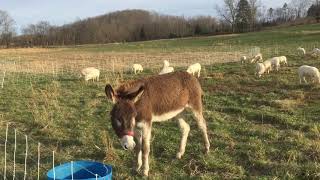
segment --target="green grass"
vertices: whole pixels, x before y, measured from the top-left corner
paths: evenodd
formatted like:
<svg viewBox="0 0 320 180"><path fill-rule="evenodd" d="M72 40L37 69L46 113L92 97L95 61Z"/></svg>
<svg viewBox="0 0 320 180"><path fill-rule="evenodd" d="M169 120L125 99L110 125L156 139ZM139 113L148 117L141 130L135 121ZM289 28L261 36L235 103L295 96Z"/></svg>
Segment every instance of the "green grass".
<svg viewBox="0 0 320 180"><path fill-rule="evenodd" d="M165 51L206 51L223 46L232 45L231 51L238 47L242 49L258 46L266 56L284 55L288 57L289 66L283 67L280 72L274 72L259 79L254 76L254 65L235 63L214 64L203 68L203 76L200 80L204 91L205 117L207 122L212 151L207 155L203 154L203 142L199 131L191 115L187 113L187 121L192 125L185 154L181 160L174 159L179 147L180 133L177 122L154 123L150 159L150 178L155 179L184 179L188 178L223 179L320 179L320 104L319 85L300 85L296 71L301 64L308 64L320 68L320 59L302 58L296 55L296 47L301 46L309 48L319 45L320 33L320 24L294 27L270 30L262 32L220 37L207 37L132 43L116 45L94 45L67 49L67 51L124 51L152 52ZM13 127L18 128L18 179L23 176L24 133L30 136L30 157L36 160L36 152L37 141L42 142L42 173L51 168L52 150L56 151L56 164L72 160L89 159L100 161L113 165L115 179L143 178L132 171L134 157L133 152L123 151L112 129L108 113L113 105L105 99L104 87L107 82L137 78L128 73L120 75L102 72L102 80L97 83L86 83L78 79L77 74L67 73L55 75L49 74L8 73L4 89L0 89L0 140L1 144L0 159L0 169L3 173L3 148L6 122L10 122L9 147L9 176L12 175ZM28 173L36 177L36 163L28 158ZM152 71L148 70L138 77L151 75ZM303 35L305 31L314 31L314 33Z"/></svg>
<svg viewBox="0 0 320 180"><path fill-rule="evenodd" d="M229 50L228 47L234 50L250 48L256 46L261 47L263 53L267 50L276 48L281 52L289 48L296 48L300 46L307 48L319 47L320 43L315 40L320 39L320 24L313 24L311 25L304 25L292 27L283 27L264 31L235 35L237 36L220 36L188 38L153 41L146 41L129 43L94 45L88 45L68 48L71 51L81 51L100 52L117 51L121 52L125 51L132 52L144 52L148 51L159 52L192 51L203 51L212 50L216 51L221 50Z"/></svg>

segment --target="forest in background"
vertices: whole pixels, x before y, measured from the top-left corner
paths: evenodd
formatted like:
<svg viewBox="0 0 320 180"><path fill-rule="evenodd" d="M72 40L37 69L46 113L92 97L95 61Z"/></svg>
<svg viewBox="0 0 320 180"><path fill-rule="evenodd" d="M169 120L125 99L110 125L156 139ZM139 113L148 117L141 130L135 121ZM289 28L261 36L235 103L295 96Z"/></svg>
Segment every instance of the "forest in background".
<svg viewBox="0 0 320 180"><path fill-rule="evenodd" d="M274 8L267 8L259 0L224 0L224 4L220 6L216 5L215 9L219 17L203 16L199 16L187 18L182 16L163 15L156 12L151 12L144 10L126 10L113 12L98 16L76 21L72 23L59 26L52 25L47 21L41 21L34 24L30 24L22 29L20 34L16 34L15 20L5 11L0 11L0 43L1 47L29 47L38 46L42 47L68 45L95 44L100 44L118 42L127 42L175 38L195 36L216 35L234 33L240 33L260 30L265 27L287 24L301 24L319 22L320 18L320 4L318 0L291 0L290 3L284 3L282 7Z"/></svg>

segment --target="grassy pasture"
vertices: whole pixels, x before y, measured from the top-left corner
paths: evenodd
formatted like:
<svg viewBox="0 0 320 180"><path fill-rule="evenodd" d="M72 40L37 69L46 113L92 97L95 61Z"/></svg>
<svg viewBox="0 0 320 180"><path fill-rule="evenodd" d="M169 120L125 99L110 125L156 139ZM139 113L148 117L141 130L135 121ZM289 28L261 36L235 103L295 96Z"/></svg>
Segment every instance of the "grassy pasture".
<svg viewBox="0 0 320 180"><path fill-rule="evenodd" d="M320 58L300 57L296 52L297 46L305 47L307 51L320 46L320 24L267 30L262 32L223 36L190 38L142 42L41 49L20 49L0 50L0 81L5 70L4 88L0 90L0 179L3 175L4 163L4 145L6 124L10 122L7 169L8 177L12 178L13 158L14 128L18 129L17 140L17 165L16 170L18 179L23 178L25 140L24 133L30 137L29 143L28 174L34 180L37 172L37 142L41 141L41 172L44 179L44 173L51 168L52 151L56 152L56 164L79 159L92 159L114 165L114 179L125 179L142 178L131 170L133 162L133 152L123 151L112 129L108 114L112 105L106 101L103 89L106 83L117 84L122 81L156 74L160 70L163 60L167 59L179 70L185 70L188 64L199 61L204 66L200 80L204 91L205 117L207 122L212 151L207 156L202 153L203 148L202 138L191 115L187 113L187 120L190 124L191 128L185 155L180 161L174 158L178 150L180 133L177 122L154 123L150 160L150 179L183 179L187 178L220 179L320 179L320 85L300 85L297 74L297 69L300 65L307 64L320 68ZM240 55L249 55L251 49L259 47L265 58L281 55L287 55L289 65L281 68L280 72L274 72L259 79L254 76L254 65L237 63ZM95 65L102 70L101 81L86 83L79 78L79 68ZM146 69L144 73L135 76L127 70L133 62L141 63Z"/></svg>

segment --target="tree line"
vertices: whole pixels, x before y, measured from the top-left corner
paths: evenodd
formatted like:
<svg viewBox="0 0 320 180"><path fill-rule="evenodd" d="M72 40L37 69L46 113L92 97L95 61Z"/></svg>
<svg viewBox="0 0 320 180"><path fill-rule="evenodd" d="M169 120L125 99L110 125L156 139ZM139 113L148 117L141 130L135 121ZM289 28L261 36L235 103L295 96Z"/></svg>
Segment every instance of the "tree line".
<svg viewBox="0 0 320 180"><path fill-rule="evenodd" d="M274 26L285 23L289 22L293 22L300 19L311 18L317 19L319 22L319 0L292 0L288 3L284 3L281 7L272 8L268 8L262 4L260 0L223 0L224 4L221 6L216 6L216 9L221 19L228 23L233 33L234 32L242 32L255 31L260 29L266 26Z"/></svg>
<svg viewBox="0 0 320 180"><path fill-rule="evenodd" d="M169 16L143 10L130 10L118 11L99 16L76 21L72 23L59 26L54 26L46 21L41 21L35 24L30 24L21 30L21 35L16 35L15 30L14 21L7 12L0 10L0 40L1 46L6 47L14 46L25 47L42 46L42 47L66 45L97 44L101 43L126 42L173 38L203 35L212 35L238 32L239 33L259 30L266 26L278 25L284 22L289 22L309 16L319 20L319 14L320 6L318 0L314 1L310 0L292 0L281 7L275 8L267 8L261 4L259 0L224 0L224 5L215 7L220 17L202 16L187 18L180 16Z"/></svg>
<svg viewBox="0 0 320 180"><path fill-rule="evenodd" d="M60 26L52 26L49 22L41 21L35 24L31 24L22 29L22 35L18 36L14 39L15 44L26 47L39 46L47 47L48 46L71 45L92 44L139 41L159 39L175 38L199 35L212 35L223 30L219 29L217 19L209 16L200 16L187 19L183 17L177 16L160 15L160 14L143 10L125 10L110 13L108 14L77 21L73 23Z"/></svg>

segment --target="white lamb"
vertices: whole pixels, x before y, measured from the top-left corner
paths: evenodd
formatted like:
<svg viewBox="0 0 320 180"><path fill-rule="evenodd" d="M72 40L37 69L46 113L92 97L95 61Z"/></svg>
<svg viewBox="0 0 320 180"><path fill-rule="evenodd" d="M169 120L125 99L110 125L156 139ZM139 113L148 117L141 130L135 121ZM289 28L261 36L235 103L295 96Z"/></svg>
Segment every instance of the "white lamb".
<svg viewBox="0 0 320 180"><path fill-rule="evenodd" d="M135 74L143 72L143 68L141 64L133 64L132 69L132 70L134 73Z"/></svg>
<svg viewBox="0 0 320 180"><path fill-rule="evenodd" d="M242 56L240 59L240 60L242 64L246 62L247 61L247 57L246 56Z"/></svg>
<svg viewBox="0 0 320 180"><path fill-rule="evenodd" d="M274 57L270 59L270 60L272 64L272 68L276 69L276 71L279 71L280 65L280 57Z"/></svg>
<svg viewBox="0 0 320 180"><path fill-rule="evenodd" d="M198 63L197 63L190 65L187 70L188 73L194 75L196 72L199 79L200 76L201 68L201 65Z"/></svg>
<svg viewBox="0 0 320 180"><path fill-rule="evenodd" d="M172 67L170 67L170 63L166 60L165 59L163 63L164 63L163 69L160 71L159 75L169 73L174 72L174 68Z"/></svg>
<svg viewBox="0 0 320 180"><path fill-rule="evenodd" d="M314 48L312 52L314 54L318 56L320 55L320 49L318 48Z"/></svg>
<svg viewBox="0 0 320 180"><path fill-rule="evenodd" d="M251 63L261 62L263 59L262 55L263 54L259 53L257 54L251 59Z"/></svg>
<svg viewBox="0 0 320 180"><path fill-rule="evenodd" d="M97 80L95 81L99 81L100 71L97 69L93 67L87 67L89 68L85 68L81 70L81 73L84 77L86 82L87 81L88 81L92 79L93 81Z"/></svg>
<svg viewBox="0 0 320 180"><path fill-rule="evenodd" d="M262 74L264 74L266 70L266 69L263 63L257 63L256 66L256 70L255 75L256 75L260 78Z"/></svg>
<svg viewBox="0 0 320 180"><path fill-rule="evenodd" d="M297 47L298 54L301 55L305 55L306 53L305 49L301 47L299 47L298 49Z"/></svg>
<svg viewBox="0 0 320 180"><path fill-rule="evenodd" d="M305 78L307 78L305 77L311 78L312 82L315 82L320 83L320 75L319 70L315 67L310 66L306 65L303 65L298 68L298 72L300 81L300 85L302 82L302 78L306 84L307 82Z"/></svg>
<svg viewBox="0 0 320 180"><path fill-rule="evenodd" d="M281 56L279 57L280 63L281 64L287 65L287 60L286 56Z"/></svg>
<svg viewBox="0 0 320 180"><path fill-rule="evenodd" d="M269 73L272 69L272 61L271 60L267 60L262 63L264 65L265 71L268 75Z"/></svg>

